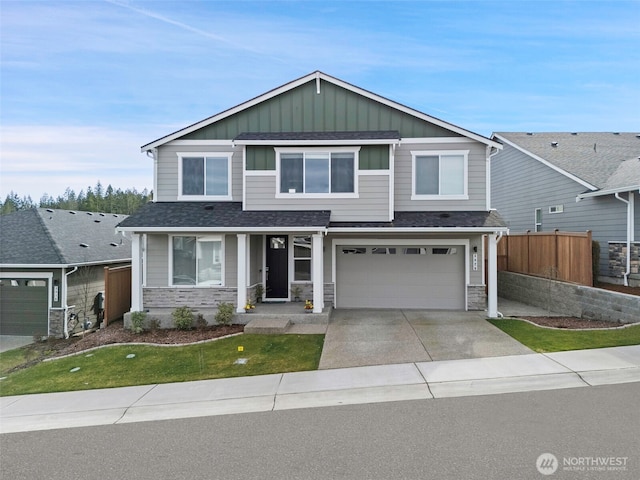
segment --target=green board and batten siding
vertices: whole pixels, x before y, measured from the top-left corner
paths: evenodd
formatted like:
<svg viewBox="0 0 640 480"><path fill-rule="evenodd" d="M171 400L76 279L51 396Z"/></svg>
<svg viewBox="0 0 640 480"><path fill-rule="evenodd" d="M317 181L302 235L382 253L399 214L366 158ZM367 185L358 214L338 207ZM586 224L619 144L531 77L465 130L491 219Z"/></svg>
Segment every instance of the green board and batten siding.
<svg viewBox="0 0 640 480"><path fill-rule="evenodd" d="M386 145L364 145L360 148L359 155L359 170L376 170L381 169L385 170L389 168L389 147ZM273 146L247 146L246 158L247 166L247 170L275 170L276 166L275 151Z"/></svg>
<svg viewBox="0 0 640 480"><path fill-rule="evenodd" d="M398 130L403 138L438 137L455 137L461 135L427 122L356 93L327 82L321 82L320 95L316 91L316 84L314 80L183 136L182 140L217 140L232 139L244 132L310 132ZM259 147L251 146L247 151L247 170L275 170L275 157L272 147ZM359 169L388 169L388 149L384 146L365 146L361 151Z"/></svg>

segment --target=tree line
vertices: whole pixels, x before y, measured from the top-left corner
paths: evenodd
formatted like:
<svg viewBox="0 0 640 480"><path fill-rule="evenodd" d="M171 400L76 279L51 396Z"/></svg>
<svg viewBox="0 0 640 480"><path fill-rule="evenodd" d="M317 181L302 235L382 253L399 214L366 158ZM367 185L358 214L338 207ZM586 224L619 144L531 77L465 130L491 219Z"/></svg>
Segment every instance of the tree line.
<svg viewBox="0 0 640 480"><path fill-rule="evenodd" d="M134 188L123 190L119 188L115 189L109 184L105 189L99 181L94 187L88 186L86 192L82 189L77 195L72 188L67 188L63 194L55 198L47 194L43 195L37 203L32 200L31 196L20 196L12 191L7 195L4 201L0 201L0 215L34 207L122 214L132 214L143 205L152 200L152 194L146 188L139 192Z"/></svg>

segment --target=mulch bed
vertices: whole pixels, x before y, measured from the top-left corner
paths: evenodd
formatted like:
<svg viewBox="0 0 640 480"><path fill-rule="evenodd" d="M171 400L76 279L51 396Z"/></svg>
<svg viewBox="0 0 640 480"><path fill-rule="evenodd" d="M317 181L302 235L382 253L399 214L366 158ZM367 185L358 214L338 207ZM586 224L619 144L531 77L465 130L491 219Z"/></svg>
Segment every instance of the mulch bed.
<svg viewBox="0 0 640 480"><path fill-rule="evenodd" d="M541 326L552 327L564 329L587 329L614 328L622 326L623 324L605 321L580 319L575 317L554 317L550 316L544 317L520 316L516 318L524 319Z"/></svg>
<svg viewBox="0 0 640 480"><path fill-rule="evenodd" d="M136 334L124 328L122 322L115 322L106 327L87 334L81 337L73 337L69 339L48 339L40 342L36 342L26 347L38 353L39 359L30 364L47 357L57 357L77 353L92 348L105 345L120 343L148 343L153 344L176 345L203 341L243 332L245 325L230 325L226 326L220 325L194 329L186 331L173 329L159 329L146 331L140 334Z"/></svg>
<svg viewBox="0 0 640 480"><path fill-rule="evenodd" d="M595 287L612 291L633 295L640 296L640 287L633 287L607 283L603 283L599 282L594 285Z"/></svg>

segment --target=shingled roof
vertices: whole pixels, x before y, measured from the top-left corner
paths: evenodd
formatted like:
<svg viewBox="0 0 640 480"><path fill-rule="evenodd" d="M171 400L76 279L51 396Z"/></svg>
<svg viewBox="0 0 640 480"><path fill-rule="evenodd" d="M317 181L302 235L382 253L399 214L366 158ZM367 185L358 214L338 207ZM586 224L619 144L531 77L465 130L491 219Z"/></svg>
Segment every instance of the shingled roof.
<svg viewBox="0 0 640 480"><path fill-rule="evenodd" d="M242 211L242 202L159 202L149 203L140 208L137 212L120 223L119 227L126 229L182 229L186 230L209 229L226 229L231 230L261 228L294 228L325 229L329 223L330 211L324 210L278 211Z"/></svg>
<svg viewBox="0 0 640 480"><path fill-rule="evenodd" d="M616 188L628 185L637 185L640 178L640 133L582 132L549 132L545 133L531 132L495 132L494 137L498 140L512 145L544 160L598 189L608 189L614 183Z"/></svg>
<svg viewBox="0 0 640 480"><path fill-rule="evenodd" d="M441 228L445 229L450 228L498 229L505 228L506 224L497 211L419 211L415 212L407 211L395 211L393 222L331 222L330 228Z"/></svg>
<svg viewBox="0 0 640 480"><path fill-rule="evenodd" d="M115 228L127 215L40 208L34 208L0 216L0 265L75 265L129 261L131 257L131 243L129 239L116 232Z"/></svg>

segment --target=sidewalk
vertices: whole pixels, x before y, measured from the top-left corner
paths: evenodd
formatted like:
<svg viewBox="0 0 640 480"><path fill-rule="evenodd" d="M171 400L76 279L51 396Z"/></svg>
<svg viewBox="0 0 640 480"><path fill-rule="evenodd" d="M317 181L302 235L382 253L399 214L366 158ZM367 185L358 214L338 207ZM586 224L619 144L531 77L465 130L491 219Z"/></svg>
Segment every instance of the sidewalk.
<svg viewBox="0 0 640 480"><path fill-rule="evenodd" d="M288 373L191 382L8 397L0 397L0 433L19 432L231 414L354 404L441 398L557 389L634 382L640 382L640 345L633 346L541 354L531 354L471 359L424 362Z"/></svg>

